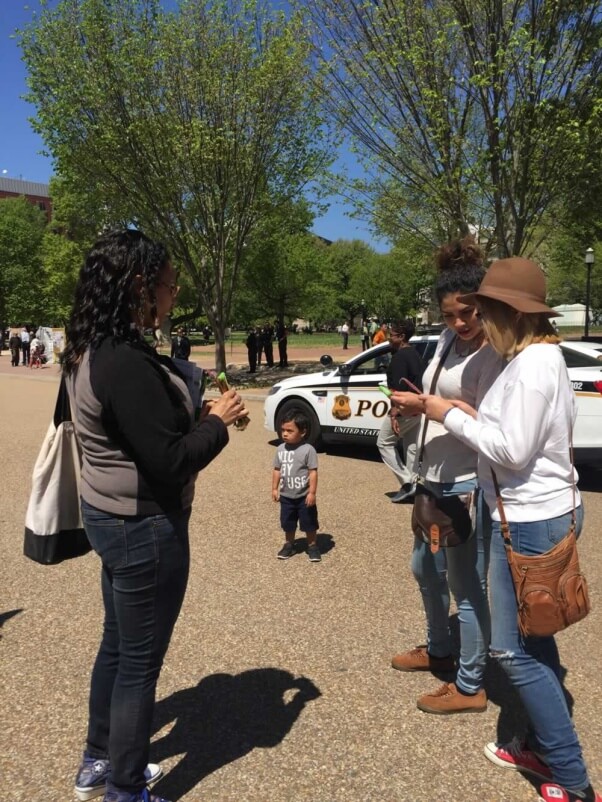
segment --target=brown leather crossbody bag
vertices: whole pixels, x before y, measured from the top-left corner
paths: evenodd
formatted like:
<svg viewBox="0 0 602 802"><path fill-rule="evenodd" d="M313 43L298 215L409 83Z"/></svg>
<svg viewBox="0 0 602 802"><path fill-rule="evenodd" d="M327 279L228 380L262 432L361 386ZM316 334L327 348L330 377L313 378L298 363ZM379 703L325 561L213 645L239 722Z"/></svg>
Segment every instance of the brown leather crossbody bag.
<svg viewBox="0 0 602 802"><path fill-rule="evenodd" d="M501 532L517 599L519 630L523 636L549 637L586 617L591 608L586 579L580 569L577 549L576 526L576 489L573 469L573 510L568 534L552 549L540 555L523 555L513 550L509 526L506 518L496 474L491 470L497 499L496 504L501 519ZM571 443L571 466L573 467Z"/></svg>

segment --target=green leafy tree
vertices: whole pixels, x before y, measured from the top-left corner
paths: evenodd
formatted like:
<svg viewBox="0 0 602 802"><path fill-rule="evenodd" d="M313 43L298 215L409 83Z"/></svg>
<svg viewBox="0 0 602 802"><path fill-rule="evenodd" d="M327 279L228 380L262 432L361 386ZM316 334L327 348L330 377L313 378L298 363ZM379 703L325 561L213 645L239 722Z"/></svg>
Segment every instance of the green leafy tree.
<svg viewBox="0 0 602 802"><path fill-rule="evenodd" d="M328 262L328 271L325 278L325 286L337 303L333 322L341 324L342 320L352 321L356 316L364 312L365 301L370 303L370 297L366 298L366 282L361 279L374 272L378 259L378 255L374 249L366 243L360 240L337 240L330 245L327 252Z"/></svg>
<svg viewBox="0 0 602 802"><path fill-rule="evenodd" d="M45 305L44 320L47 325L64 325L69 317L72 306L77 279L84 257L84 253L80 244L54 232L49 231L45 234L41 243L40 257L45 267L44 284Z"/></svg>
<svg viewBox="0 0 602 802"><path fill-rule="evenodd" d="M158 0L63 0L52 9L46 6L39 18L21 33L22 50L29 70L30 99L38 109L33 127L41 134L61 176L101 196L111 218L135 225L163 240L195 289L198 305L191 315L204 311L216 335L216 365L225 367L224 331L228 325L244 249L250 246L266 209L300 196L308 182L316 177L329 159L330 147L318 100L321 90L311 66L307 31L299 14L286 16L267 7L261 0L183 0L175 13L164 12Z"/></svg>
<svg viewBox="0 0 602 802"><path fill-rule="evenodd" d="M368 178L354 184L359 202L389 236L403 231L417 234L433 242L475 229L490 253L500 256L533 252L547 232L568 214L577 184L586 180L588 162L600 162L599 141L590 125L602 95L602 50L599 46L601 6L599 0L549 2L526 0L401 0L367 3L362 0L309 0L306 4L317 28L318 52L330 74L330 91L326 102L334 117L350 136L367 167ZM566 174L568 165L575 166L575 179Z"/></svg>
<svg viewBox="0 0 602 802"><path fill-rule="evenodd" d="M602 100L592 101L592 112L575 133L584 144L565 173L567 187L559 196L558 203L561 208L561 214L557 216L555 208L549 214L549 219L556 225L551 235L544 239L537 255L547 269L549 297L554 305L586 302L587 273L584 262L585 248L592 247L595 253L595 262L591 270L590 306L598 323L602 323L602 213L602 158Z"/></svg>
<svg viewBox="0 0 602 802"><path fill-rule="evenodd" d="M41 244L40 255L44 269L45 322L63 326L71 311L77 278L87 252L95 240L101 228L108 226L110 222L105 218L101 200L96 195L82 192L65 180L55 177L50 180L50 194L52 199L53 213L52 219L46 229Z"/></svg>
<svg viewBox="0 0 602 802"><path fill-rule="evenodd" d="M308 232L314 218L307 203L302 201L275 208L263 220L260 231L253 245L245 251L241 285L237 294L236 307L238 311L236 319L247 324L266 319L276 319L284 324L300 316L313 316L313 300L320 292L325 266L325 247L321 240Z"/></svg>
<svg viewBox="0 0 602 802"><path fill-rule="evenodd" d="M306 232L284 234L277 240L263 242L245 273L246 279L246 287L251 290L253 300L250 309L254 311L253 319L265 318L276 319L283 323L289 322L298 317L314 317L313 300L320 291L325 259L324 246L317 238Z"/></svg>
<svg viewBox="0 0 602 802"><path fill-rule="evenodd" d="M494 212L491 226L496 252L502 256L532 252L555 224L547 212L555 207L557 219L570 214L575 191L591 158L591 124L602 95L602 52L600 42L602 4L597 0L578 0L554 2L532 2L528 0L450 0L462 29L462 38L469 57L469 79L476 92L483 125L487 176L486 193ZM555 201L560 193L565 194L565 203L561 206Z"/></svg>
<svg viewBox="0 0 602 802"><path fill-rule="evenodd" d="M388 321L410 317L416 317L425 304L432 281L432 261L429 248L425 247L423 239L407 236L396 244L389 254L375 254L372 260L359 265L354 275L352 283L355 295L361 296L364 312L383 321Z"/></svg>
<svg viewBox="0 0 602 802"><path fill-rule="evenodd" d="M28 323L40 324L45 321L46 300L44 294L44 276L40 252L40 248L46 225L46 214L24 198L25 197L0 199L0 320L3 324L18 325Z"/></svg>
<svg viewBox="0 0 602 802"><path fill-rule="evenodd" d="M547 241L540 250L539 255L546 268L548 288L548 302L554 306L563 304L586 303L587 271L585 265L585 248L591 245L583 240L579 231L569 234L561 231ZM595 261L591 271L590 306L596 317L602 316L602 243L591 243L594 248ZM562 325L561 318L557 324Z"/></svg>

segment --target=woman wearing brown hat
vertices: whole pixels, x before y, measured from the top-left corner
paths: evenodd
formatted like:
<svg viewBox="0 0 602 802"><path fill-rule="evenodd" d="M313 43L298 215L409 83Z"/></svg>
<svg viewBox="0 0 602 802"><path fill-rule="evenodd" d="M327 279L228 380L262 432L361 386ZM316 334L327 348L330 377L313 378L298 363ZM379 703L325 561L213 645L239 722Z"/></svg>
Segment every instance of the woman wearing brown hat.
<svg viewBox="0 0 602 802"><path fill-rule="evenodd" d="M486 711L487 700L483 684L490 634L487 589L490 531L488 511L483 503L478 501L476 535L463 545L433 553L421 537L414 536L411 567L421 592L427 622L427 643L392 657L392 667L400 671L431 671L450 672L455 669L449 625L450 588L456 601L460 626L461 649L456 681L444 683L418 699L417 707L424 712L435 714L450 714ZM463 400L476 407L504 366L486 342L474 302L466 305L458 296L477 290L485 274L482 252L471 236L442 246L436 256L438 271L435 292L446 327L440 338L434 358L424 373L422 386L428 391L436 377L435 392L451 400ZM436 423L430 423L426 429L424 416L421 421L418 443L424 442L421 470L421 482L438 498L471 493L477 488L477 454ZM420 395L408 392L394 392L391 399L403 415L419 415L425 411Z"/></svg>
<svg viewBox="0 0 602 802"><path fill-rule="evenodd" d="M442 423L447 431L479 452L479 481L493 517L490 578L492 621L491 656L500 663L520 696L531 723L526 737L504 745L490 743L485 748L485 755L498 766L529 773L543 780L541 802L602 802L590 785L580 746L562 688L558 650L553 637L521 637L517 623L517 601L505 554L491 468L496 472L511 533L513 549L522 554L539 554L548 551L568 534L573 512L573 494L576 477L568 449L576 412L576 402L558 344L559 339L549 320L556 313L545 304L546 290L544 272L533 262L518 257L494 262L476 292L459 299L465 303L477 303L490 345L510 362L480 404L478 413L464 405L434 396L425 397L427 417ZM575 505L578 534L584 521L581 500L577 491Z"/></svg>

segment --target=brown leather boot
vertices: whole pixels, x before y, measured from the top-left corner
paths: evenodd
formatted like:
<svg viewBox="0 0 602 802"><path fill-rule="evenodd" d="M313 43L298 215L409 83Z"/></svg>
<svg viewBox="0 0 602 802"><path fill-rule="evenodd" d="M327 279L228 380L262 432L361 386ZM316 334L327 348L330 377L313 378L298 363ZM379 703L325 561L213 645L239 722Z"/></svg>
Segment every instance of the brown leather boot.
<svg viewBox="0 0 602 802"><path fill-rule="evenodd" d="M444 715L457 713L484 712L487 708L487 698L484 690L482 689L472 696L461 694L454 683L445 683L436 690L419 698L417 702L417 707L424 712Z"/></svg>
<svg viewBox="0 0 602 802"><path fill-rule="evenodd" d="M394 669L407 672L418 671L432 671L449 672L455 670L455 662L452 656L441 658L434 657L428 654L426 646L419 646L405 653L395 655L392 659L391 664Z"/></svg>

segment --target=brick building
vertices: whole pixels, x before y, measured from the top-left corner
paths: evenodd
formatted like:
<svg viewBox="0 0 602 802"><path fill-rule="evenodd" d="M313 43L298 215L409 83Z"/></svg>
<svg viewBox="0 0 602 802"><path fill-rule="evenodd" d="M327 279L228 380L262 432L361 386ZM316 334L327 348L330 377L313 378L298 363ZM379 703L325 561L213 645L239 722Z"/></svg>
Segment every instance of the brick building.
<svg viewBox="0 0 602 802"><path fill-rule="evenodd" d="M52 206L49 194L49 188L47 184L39 183L4 177L0 177L0 199L7 198L24 196L30 202L38 206L41 210L45 212L48 220L50 220L52 213Z"/></svg>

